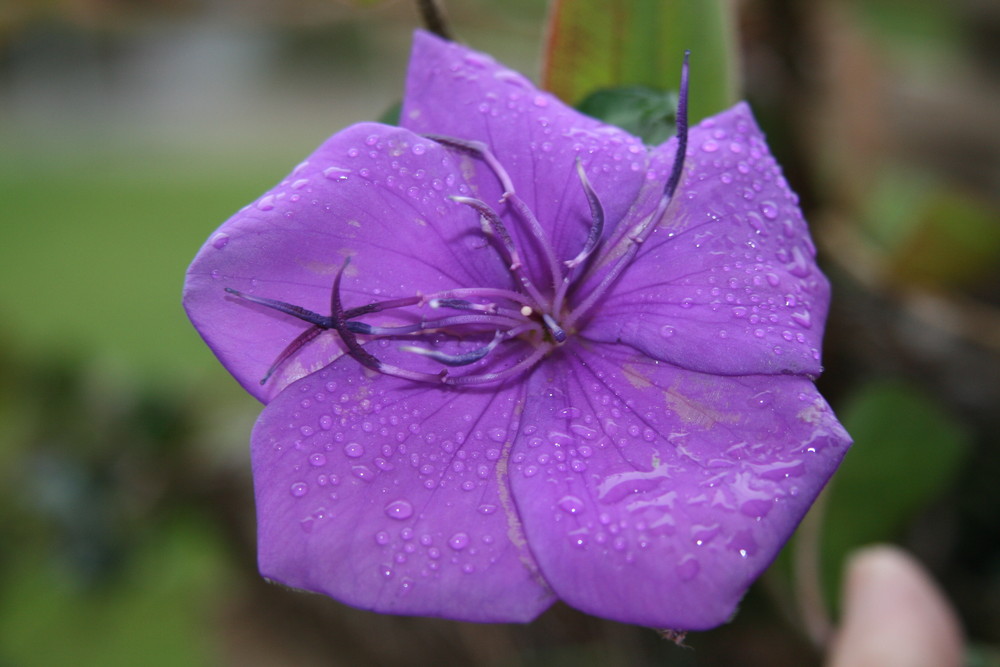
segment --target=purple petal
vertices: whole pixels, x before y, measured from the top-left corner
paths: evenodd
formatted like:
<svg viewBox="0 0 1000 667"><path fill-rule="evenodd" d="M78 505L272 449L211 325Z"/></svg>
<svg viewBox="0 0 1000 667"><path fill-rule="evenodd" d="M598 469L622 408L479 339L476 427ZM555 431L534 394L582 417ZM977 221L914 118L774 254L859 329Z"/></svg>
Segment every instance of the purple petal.
<svg viewBox="0 0 1000 667"><path fill-rule="evenodd" d="M328 331L302 349L263 386L258 383L283 348L309 326L304 322L226 294L225 287L293 304L329 316L333 275L351 257L343 282L343 301L348 308L383 300L465 286L509 287L511 278L493 247L484 239L475 212L448 199L452 195L471 195L451 152L404 129L362 123L342 131L323 144L285 180L227 221L207 241L188 270L183 301L191 320L221 361L249 392L266 403L291 382L321 368L342 353L339 339Z"/></svg>
<svg viewBox="0 0 1000 667"><path fill-rule="evenodd" d="M488 56L422 32L415 33L401 124L417 132L485 142L509 173L516 189L548 232L559 260L574 258L584 245L591 222L590 208L575 168L579 158L605 210L609 230L625 216L646 176L648 152L638 138L575 111L550 94L538 90L524 76L505 67ZM476 169L479 198L494 206L502 192L495 177L477 160ZM511 225L514 233L524 226Z"/></svg>
<svg viewBox="0 0 1000 667"><path fill-rule="evenodd" d="M531 620L554 600L538 573L512 505L505 472L525 390L518 384L502 390L454 390L435 385L422 385L363 370L354 359L343 357L325 369L291 385L267 405L253 432L252 451L259 529L259 563L262 575L290 586L327 594L348 604L381 612L434 616L473 621L506 622ZM407 356L377 345L378 352L401 364Z"/></svg>
<svg viewBox="0 0 1000 667"><path fill-rule="evenodd" d="M594 340L625 342L655 357L692 370L729 375L790 372L815 376L820 373L820 348L829 302L829 283L815 264L815 250L794 193L789 188L746 104L740 104L691 128L685 178L659 226L643 244L636 259L601 304L584 335ZM668 164L677 146L673 140L656 149L656 162Z"/></svg>
<svg viewBox="0 0 1000 667"><path fill-rule="evenodd" d="M690 372L646 357L625 346L566 346L563 357L541 367L531 379L523 421L527 426L512 455L511 486L532 550L548 583L561 599L586 612L624 622L671 629L705 629L727 621L750 583L768 566L835 469L850 440L810 381L796 376L721 377Z"/></svg>

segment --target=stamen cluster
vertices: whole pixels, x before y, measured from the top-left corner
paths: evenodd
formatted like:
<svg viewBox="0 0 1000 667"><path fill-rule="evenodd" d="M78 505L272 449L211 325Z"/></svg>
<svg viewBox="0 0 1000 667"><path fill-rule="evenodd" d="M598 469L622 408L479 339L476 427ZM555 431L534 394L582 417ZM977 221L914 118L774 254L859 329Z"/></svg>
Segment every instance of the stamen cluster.
<svg viewBox="0 0 1000 667"><path fill-rule="evenodd" d="M334 330L343 342L347 353L365 367L378 372L417 381L455 385L489 384L515 377L534 366L553 349L565 343L581 319L591 311L634 258L640 244L663 215L681 178L687 144L687 108L688 57L685 53L677 115L678 146L671 172L658 206L624 234L605 243L605 209L589 181L581 160L576 160L576 172L590 209L591 221L585 243L576 256L561 262L539 219L517 193L510 176L485 143L437 135L425 135L431 140L484 162L503 187L500 203L509 205L540 250L541 260L550 278L549 290L540 289L531 278L526 261L500 214L486 202L472 197L453 195L450 200L473 209L479 216L483 233L494 243L518 290L490 287L464 288L369 303L364 306L344 309L339 288L349 257L339 269L333 284L330 316L324 316L295 305L226 288L234 296L291 315L312 324L280 353L259 383L265 384L278 368L304 346L326 330ZM492 338L484 345L457 355L414 345L403 345L402 350L427 357L451 368L470 365L486 357L505 341L522 338L532 345L531 353L502 370L454 375L445 369L435 374L406 369L383 362L366 349L359 338L398 337L445 333L458 339L491 334ZM422 306L459 312L444 317L424 318L410 325L376 326L356 319L383 311ZM583 282L594 255L605 258L616 257L598 285L586 295L577 294L573 288Z"/></svg>

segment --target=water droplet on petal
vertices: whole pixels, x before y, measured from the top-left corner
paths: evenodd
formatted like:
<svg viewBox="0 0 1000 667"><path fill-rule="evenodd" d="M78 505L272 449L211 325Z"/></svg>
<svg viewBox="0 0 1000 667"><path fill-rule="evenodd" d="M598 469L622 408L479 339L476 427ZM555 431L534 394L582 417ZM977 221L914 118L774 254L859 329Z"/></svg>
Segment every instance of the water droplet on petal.
<svg viewBox="0 0 1000 667"><path fill-rule="evenodd" d="M790 317L795 323L804 328L809 329L812 325L810 311L805 311L792 313Z"/></svg>
<svg viewBox="0 0 1000 667"><path fill-rule="evenodd" d="M221 249L228 245L230 238L227 234L221 232L214 235L211 242L213 247L217 249Z"/></svg>
<svg viewBox="0 0 1000 667"><path fill-rule="evenodd" d="M308 485L303 482L296 482L291 485L290 490L291 495L295 497L301 497L305 495L308 491Z"/></svg>
<svg viewBox="0 0 1000 667"><path fill-rule="evenodd" d="M809 261L799 246L793 246L791 250L791 261L787 267L790 273L795 276L800 278L804 278L809 276L811 272L811 267Z"/></svg>
<svg viewBox="0 0 1000 667"><path fill-rule="evenodd" d="M353 458L358 458L364 455L364 447L360 444L355 442L351 442L344 446L344 451L347 456Z"/></svg>
<svg viewBox="0 0 1000 667"><path fill-rule="evenodd" d="M325 465L327 461L326 456L322 453L317 452L310 455L309 460L310 465L316 467L320 467Z"/></svg>
<svg viewBox="0 0 1000 667"><path fill-rule="evenodd" d="M449 538L448 543L451 548L455 550L463 550L469 543L469 536L463 532L459 532Z"/></svg>
<svg viewBox="0 0 1000 667"><path fill-rule="evenodd" d="M409 518L413 513L413 507L407 500L396 500L386 505L384 509L386 514L390 517L395 519L402 520Z"/></svg>
<svg viewBox="0 0 1000 667"><path fill-rule="evenodd" d="M369 468L366 466L360 465L352 467L352 473L355 477L364 481L370 481L375 478L375 473Z"/></svg>
<svg viewBox="0 0 1000 667"><path fill-rule="evenodd" d="M560 499L557 504L560 509L571 514L577 514L583 512L585 508L585 505L581 499L575 496L567 495Z"/></svg>

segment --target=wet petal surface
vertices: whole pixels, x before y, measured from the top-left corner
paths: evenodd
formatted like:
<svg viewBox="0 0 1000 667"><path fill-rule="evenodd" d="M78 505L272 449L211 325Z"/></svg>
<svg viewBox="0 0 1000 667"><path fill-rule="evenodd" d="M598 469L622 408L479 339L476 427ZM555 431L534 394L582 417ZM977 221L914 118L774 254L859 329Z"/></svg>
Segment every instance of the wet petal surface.
<svg viewBox="0 0 1000 667"><path fill-rule="evenodd" d="M788 376L728 378L685 371L616 346L598 346L592 352L575 345L534 374L527 393L533 397L524 412L525 437L515 445L510 475L514 495L531 547L550 586L562 600L582 610L621 621L662 628L701 629L720 624L730 616L748 586L774 558L843 456L850 441L809 380Z"/></svg>
<svg viewBox="0 0 1000 667"><path fill-rule="evenodd" d="M471 194L450 151L404 129L375 124L360 124L333 136L280 184L226 222L206 242L188 272L183 301L193 323L224 364L250 393L267 402L289 383L319 369L341 354L342 346L334 333L323 333L263 386L258 382L284 347L306 328L300 320L226 295L224 287L284 301L329 316L333 277L347 258L352 259L343 278L342 296L346 307L362 306L377 300L466 286L509 286L511 280L493 246L482 235L477 214L447 198L455 194Z"/></svg>
<svg viewBox="0 0 1000 667"><path fill-rule="evenodd" d="M262 575L290 586L324 593L351 605L382 612L435 616L472 621L510 622L531 620L552 602L552 595L542 584L530 555L507 488L506 473L511 444L516 435L524 389L520 384L501 391L458 390L409 382L364 370L352 359L345 356L327 368L291 385L266 407L254 430L252 450L259 530L259 562Z"/></svg>
<svg viewBox="0 0 1000 667"><path fill-rule="evenodd" d="M416 33L400 124L419 133L431 133L484 142L511 175L515 188L545 228L559 259L571 259L583 246L591 219L589 206L576 173L575 161L581 161L606 210L609 231L625 216L646 176L648 153L639 138L577 112L546 92L537 90L523 75L508 69L487 56L441 40L424 32ZM495 177L480 161L468 163L475 168L478 197L493 205L503 193ZM532 267L536 281L543 282L540 267ZM519 234L524 226L511 224L512 233ZM509 206L498 209L503 214L512 214Z"/></svg>
<svg viewBox="0 0 1000 667"><path fill-rule="evenodd" d="M821 341L829 302L829 283L815 264L815 251L795 196L786 183L745 103L703 122L691 130L684 178L661 222L642 245L635 260L606 297L584 333L589 339L626 342L650 355L693 370L731 375L783 373L819 374ZM670 142L656 150L672 158L675 143Z"/></svg>

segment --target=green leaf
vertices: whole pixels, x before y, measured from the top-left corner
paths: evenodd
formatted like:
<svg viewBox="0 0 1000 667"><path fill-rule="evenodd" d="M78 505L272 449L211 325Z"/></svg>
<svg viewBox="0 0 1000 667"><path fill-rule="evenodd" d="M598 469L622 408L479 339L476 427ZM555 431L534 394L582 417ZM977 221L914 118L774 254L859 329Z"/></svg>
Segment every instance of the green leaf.
<svg viewBox="0 0 1000 667"><path fill-rule="evenodd" d="M550 18L543 70L543 86L574 106L595 90L619 87L642 86L664 90L677 90L684 50L692 50L689 113L693 122L731 106L738 98L736 50L731 3L724 0L554 0Z"/></svg>
<svg viewBox="0 0 1000 667"><path fill-rule="evenodd" d="M654 90L640 85L630 87L603 89L596 91L585 98L577 107L580 111L609 124L614 125L642 138L646 144L657 145L667 140L674 134L677 97L675 93Z"/></svg>
<svg viewBox="0 0 1000 667"><path fill-rule="evenodd" d="M823 537L824 580L831 594L836 590L844 558L849 551L866 544L897 538L917 513L942 493L952 481L968 449L968 434L933 398L897 381L879 381L865 386L841 413L841 421L856 441L831 483Z"/></svg>

